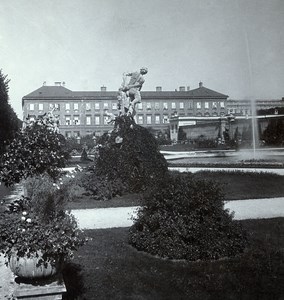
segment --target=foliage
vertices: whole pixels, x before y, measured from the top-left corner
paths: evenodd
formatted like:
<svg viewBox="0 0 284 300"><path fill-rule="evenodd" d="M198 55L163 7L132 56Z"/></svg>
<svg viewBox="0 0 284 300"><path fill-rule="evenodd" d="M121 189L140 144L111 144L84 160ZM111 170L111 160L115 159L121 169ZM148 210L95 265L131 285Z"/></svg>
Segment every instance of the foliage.
<svg viewBox="0 0 284 300"><path fill-rule="evenodd" d="M201 260L209 260L233 256L243 251L246 239L242 230L237 224L232 221L232 215L228 211L224 209L223 194L218 184L203 180L195 180L191 174L173 174L170 178L164 181L161 185L154 188L145 195L145 205L138 211L138 216L130 230L129 242L139 250L145 251L152 254L173 259Z"/></svg>
<svg viewBox="0 0 284 300"><path fill-rule="evenodd" d="M129 191L134 192L140 191L149 186L154 185L168 174L167 163L163 156L159 151L157 142L153 135L146 129L136 124L131 117L125 115L116 118L114 128L110 133L106 134L100 139L101 145L98 149L98 157L96 161L94 173L98 176L105 176L111 182L118 179L123 183L123 185L128 187Z"/></svg>
<svg viewBox="0 0 284 300"><path fill-rule="evenodd" d="M15 134L18 130L20 125L20 122L16 114L11 106L10 107L9 100L8 92L9 90L9 79L7 79L7 75L3 74L1 68L0 70L0 154L4 153L5 147L5 142L7 142L13 138Z"/></svg>
<svg viewBox="0 0 284 300"><path fill-rule="evenodd" d="M37 118L34 122L28 123L22 131L18 132L16 136L8 146L6 151L3 156L0 172L1 180L7 185L11 185L29 177L40 174L47 173L54 178L59 174L61 168L65 166L66 159L68 155L63 149L65 141L64 137L55 130L53 117L49 114Z"/></svg>
<svg viewBox="0 0 284 300"><path fill-rule="evenodd" d="M66 260L73 257L73 252L87 241L82 235L82 231L78 229L76 220L70 213L66 212L65 205L71 195L67 193L68 187L68 180L62 178L56 183L47 175L42 175L35 178L28 179L26 183L28 193L28 197L22 197L7 205L5 211L1 213L0 223L0 249L3 254L9 258L14 253L21 257L31 255L38 251L43 252L43 260L47 260L53 263Z"/></svg>
<svg viewBox="0 0 284 300"><path fill-rule="evenodd" d="M283 145L284 143L284 120L282 119L270 119L267 127L264 131L262 137L266 144L271 145Z"/></svg>

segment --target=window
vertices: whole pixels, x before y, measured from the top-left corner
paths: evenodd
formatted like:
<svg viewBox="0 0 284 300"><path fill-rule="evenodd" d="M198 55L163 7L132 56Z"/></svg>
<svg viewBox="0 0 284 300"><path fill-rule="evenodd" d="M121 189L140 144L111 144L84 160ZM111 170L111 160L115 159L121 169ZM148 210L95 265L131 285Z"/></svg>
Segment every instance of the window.
<svg viewBox="0 0 284 300"><path fill-rule="evenodd" d="M95 110L99 110L100 108L100 103L98 102L96 103L95 104Z"/></svg>
<svg viewBox="0 0 284 300"><path fill-rule="evenodd" d="M65 103L65 109L66 111L70 111L70 103Z"/></svg>
<svg viewBox="0 0 284 300"><path fill-rule="evenodd" d="M79 116L74 116L74 124L76 125L80 125L80 121Z"/></svg>
<svg viewBox="0 0 284 300"><path fill-rule="evenodd" d="M74 131L74 137L78 138L79 136L80 138L80 132L78 131Z"/></svg>
<svg viewBox="0 0 284 300"><path fill-rule="evenodd" d="M155 102L155 110L159 110L160 108L160 103L159 102Z"/></svg>
<svg viewBox="0 0 284 300"><path fill-rule="evenodd" d="M196 105L197 109L201 109L201 102L197 102Z"/></svg>
<svg viewBox="0 0 284 300"><path fill-rule="evenodd" d="M179 107L181 108L179 109L184 109L184 102L180 102Z"/></svg>
<svg viewBox="0 0 284 300"><path fill-rule="evenodd" d="M143 108L143 106L141 102L137 104L137 109L142 110Z"/></svg>
<svg viewBox="0 0 284 300"><path fill-rule="evenodd" d="M112 103L112 109L115 110L117 109L117 103Z"/></svg>
<svg viewBox="0 0 284 300"><path fill-rule="evenodd" d="M100 116L95 116L95 120L93 121L95 121L95 125L100 125Z"/></svg>
<svg viewBox="0 0 284 300"><path fill-rule="evenodd" d="M55 106L51 103L49 103L49 110L52 110L54 107Z"/></svg>
<svg viewBox="0 0 284 300"><path fill-rule="evenodd" d="M39 111L43 111L43 107L44 109L43 104L43 103L39 103Z"/></svg>
<svg viewBox="0 0 284 300"><path fill-rule="evenodd" d="M212 108L217 108L217 102L213 102L212 104Z"/></svg>
<svg viewBox="0 0 284 300"><path fill-rule="evenodd" d="M143 125L143 115L138 115L138 123L139 125Z"/></svg>
<svg viewBox="0 0 284 300"><path fill-rule="evenodd" d="M55 111L56 110L60 110L60 104L56 104L58 103L54 104Z"/></svg>
<svg viewBox="0 0 284 300"><path fill-rule="evenodd" d="M91 103L86 103L86 109L87 111L91 110Z"/></svg>
<svg viewBox="0 0 284 300"><path fill-rule="evenodd" d="M152 116L151 115L147 115L147 117L146 121L148 125L152 124Z"/></svg>
<svg viewBox="0 0 284 300"><path fill-rule="evenodd" d="M163 103L163 108L164 110L168 110L168 103L166 102Z"/></svg>
<svg viewBox="0 0 284 300"><path fill-rule="evenodd" d="M91 116L86 116L86 125L91 125Z"/></svg>
<svg viewBox="0 0 284 300"><path fill-rule="evenodd" d="M35 104L31 103L29 105L29 110L33 111L34 109L34 105Z"/></svg>
<svg viewBox="0 0 284 300"><path fill-rule="evenodd" d="M191 109L193 108L193 102L191 101L189 102L188 103L188 108Z"/></svg>
<svg viewBox="0 0 284 300"><path fill-rule="evenodd" d="M70 125L71 123L71 117L69 116L65 116L65 123L66 125Z"/></svg>
<svg viewBox="0 0 284 300"><path fill-rule="evenodd" d="M66 138L71 138L71 131L66 131L65 134Z"/></svg>
<svg viewBox="0 0 284 300"><path fill-rule="evenodd" d="M176 103L174 102L171 103L171 108L174 109L176 109Z"/></svg>
<svg viewBox="0 0 284 300"><path fill-rule="evenodd" d="M155 124L160 124L160 115L155 115Z"/></svg>
<svg viewBox="0 0 284 300"><path fill-rule="evenodd" d="M149 102L146 103L146 108L147 110L151 110L151 103Z"/></svg>
<svg viewBox="0 0 284 300"><path fill-rule="evenodd" d="M225 105L224 101L221 101L220 103L220 107L223 108L225 107Z"/></svg>
<svg viewBox="0 0 284 300"><path fill-rule="evenodd" d="M73 106L74 110L77 111L79 110L79 104L78 103L74 103Z"/></svg>
<svg viewBox="0 0 284 300"><path fill-rule="evenodd" d="M209 102L205 102L205 103L204 106L205 104L205 109L209 109Z"/></svg>
<svg viewBox="0 0 284 300"><path fill-rule="evenodd" d="M164 124L169 123L168 115L163 115L163 122Z"/></svg>
<svg viewBox="0 0 284 300"><path fill-rule="evenodd" d="M109 108L109 104L106 102L105 101L103 105L104 109L108 109Z"/></svg>

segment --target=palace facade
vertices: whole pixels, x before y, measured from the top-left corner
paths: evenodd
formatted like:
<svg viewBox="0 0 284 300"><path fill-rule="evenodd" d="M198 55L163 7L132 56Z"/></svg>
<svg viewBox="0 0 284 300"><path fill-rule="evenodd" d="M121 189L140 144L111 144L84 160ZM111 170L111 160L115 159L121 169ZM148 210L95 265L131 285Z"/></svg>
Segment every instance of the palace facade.
<svg viewBox="0 0 284 300"><path fill-rule="evenodd" d="M30 121L34 119L38 116L52 110L59 122L59 128L61 133L66 137L79 137L91 134L99 136L113 128L112 124L108 124L108 117L105 112L111 113L115 115L119 115L117 95L118 97L118 91L107 91L107 87L101 87L101 91L72 91L66 88L64 83L57 82L52 86L44 85L22 98L23 116L24 120L29 117ZM161 87L157 87L155 91L147 91L141 92L142 100L136 107L136 123L146 127L150 127L156 131L166 132L170 127L170 119L176 123L177 118L189 120L212 120L219 119L231 114L246 116L251 115L251 105L249 100L228 100L228 96L207 88L200 82L198 87L194 89L187 87L181 87L177 90L173 91L163 91ZM284 101L280 100L270 101L257 101L257 107L266 108L276 107L280 105L284 106Z"/></svg>

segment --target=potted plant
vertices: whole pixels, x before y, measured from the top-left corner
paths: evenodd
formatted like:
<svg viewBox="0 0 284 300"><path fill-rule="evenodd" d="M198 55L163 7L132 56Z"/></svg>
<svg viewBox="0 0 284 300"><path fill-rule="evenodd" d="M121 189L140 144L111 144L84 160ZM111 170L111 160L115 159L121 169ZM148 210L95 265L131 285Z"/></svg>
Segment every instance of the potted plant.
<svg viewBox="0 0 284 300"><path fill-rule="evenodd" d="M82 231L78 227L73 215L72 215L64 209L64 197L59 185L55 184L45 175L40 178L32 178L27 185L42 180L42 187L28 197L24 196L6 205L6 209L1 211L0 218L0 247L1 251L7 258L11 269L17 276L30 278L47 277L56 274L61 268L63 263L73 257L73 253L77 248L85 243L87 239L83 235Z"/></svg>
<svg viewBox="0 0 284 300"><path fill-rule="evenodd" d="M0 208L0 250L8 259L11 269L17 276L30 278L45 277L53 275L59 271L62 263L73 256L73 251L86 242L74 218L66 209L65 205L67 200L72 196L69 189L67 175L63 179L60 167L64 166L66 155L62 147L64 139L57 131L52 114L48 114L31 123L27 123L25 128L19 132L17 136L10 144L2 159L0 169L1 181L10 186L20 182L25 188L25 196L5 205Z"/></svg>

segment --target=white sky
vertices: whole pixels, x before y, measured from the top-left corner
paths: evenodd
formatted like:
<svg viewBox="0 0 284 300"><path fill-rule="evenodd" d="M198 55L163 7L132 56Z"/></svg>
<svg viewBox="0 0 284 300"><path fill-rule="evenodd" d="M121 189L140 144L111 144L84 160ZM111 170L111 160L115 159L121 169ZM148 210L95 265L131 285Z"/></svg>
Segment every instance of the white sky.
<svg viewBox="0 0 284 300"><path fill-rule="evenodd" d="M149 68L143 90L155 90L155 86L162 86L164 90L173 90L181 86L189 86L193 89L198 87L199 80L203 82L206 87L228 95L233 99L259 98L264 99L281 99L284 95L284 0L279 0L54 0L0 0L0 68L10 79L10 102L21 118L21 98L40 87L45 80L48 85L53 85L55 81L66 81L66 87L74 91L91 90L99 90L102 85L106 85L108 90L117 90L121 83L122 72L138 70L142 65Z"/></svg>

